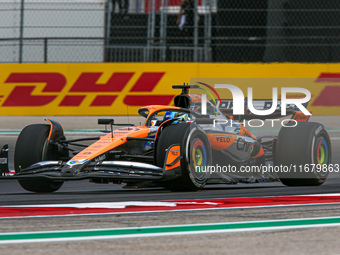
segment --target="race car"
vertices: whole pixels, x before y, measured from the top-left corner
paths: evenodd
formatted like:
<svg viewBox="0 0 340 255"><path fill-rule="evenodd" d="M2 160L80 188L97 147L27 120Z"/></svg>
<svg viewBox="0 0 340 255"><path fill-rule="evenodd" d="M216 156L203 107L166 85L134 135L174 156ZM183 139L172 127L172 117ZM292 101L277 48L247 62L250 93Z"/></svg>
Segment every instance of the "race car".
<svg viewBox="0 0 340 255"><path fill-rule="evenodd" d="M303 115L294 105L287 106L287 115L291 115L297 125L287 124L274 136L256 136L240 123L245 119L256 118L260 119L264 116L255 116L247 111L243 116L232 116L230 107L226 107L228 100L224 100L218 105L209 100L206 114L201 114L200 95L190 95L189 90L197 87L197 85L173 85L173 89L181 89L182 93L174 97L174 106L151 105L140 108L138 113L146 119L144 125L116 124L113 119L99 119L98 123L106 126L102 136L76 139L66 139L62 125L52 119L45 119L49 124L36 124L25 127L21 132L16 143L14 155L15 175L8 175L8 145L4 146L0 154L0 163L1 179L17 179L25 190L33 192L55 192L67 181L88 179L94 183L124 183L129 187L164 187L172 191L195 191L201 189L207 184L219 184L254 183L268 181L280 181L287 186L299 186L303 185L316 186L324 183L328 175L327 167L331 162L331 145L329 136L324 126L318 123L307 122L309 118ZM277 109L270 117L275 118L282 117ZM124 126L117 129L113 126Z"/></svg>

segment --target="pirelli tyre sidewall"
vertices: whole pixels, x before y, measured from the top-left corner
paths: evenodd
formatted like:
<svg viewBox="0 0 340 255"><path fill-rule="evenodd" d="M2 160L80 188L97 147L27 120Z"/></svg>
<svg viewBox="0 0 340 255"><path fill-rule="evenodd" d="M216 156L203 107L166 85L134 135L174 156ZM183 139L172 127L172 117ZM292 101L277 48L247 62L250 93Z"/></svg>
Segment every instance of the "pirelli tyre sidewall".
<svg viewBox="0 0 340 255"><path fill-rule="evenodd" d="M27 126L23 129L18 138L16 144L14 156L14 162L16 174L22 170L38 162L49 160L57 160L59 156L58 155L58 150L56 146L49 143L48 138L50 127L49 125L41 124L35 124ZM45 179L32 179L24 180L22 179L18 181L23 188L28 191L35 192L42 192L46 193L53 192L57 190L62 186L63 182L57 182Z"/></svg>
<svg viewBox="0 0 340 255"><path fill-rule="evenodd" d="M163 183L165 187L173 191L195 191L203 188L205 185L210 175L208 171L200 171L196 172L196 167L206 170L205 166L211 165L211 149L209 141L203 129L196 124L186 123L180 123L167 126L162 132L158 141L156 150L157 166L164 166L166 151L171 145L179 144L181 152L181 172L180 176L173 180L167 181Z"/></svg>
<svg viewBox="0 0 340 255"><path fill-rule="evenodd" d="M331 150L331 144L329 136L324 126L320 123L308 122L306 123L300 123L295 127L284 127L280 130L276 144L275 159L275 164L279 166L282 165L290 169L290 172L281 172L278 174L282 183L288 186L317 186L322 184L325 182L329 172L327 167L331 164L331 159L332 155ZM324 166L324 171L319 169Z"/></svg>

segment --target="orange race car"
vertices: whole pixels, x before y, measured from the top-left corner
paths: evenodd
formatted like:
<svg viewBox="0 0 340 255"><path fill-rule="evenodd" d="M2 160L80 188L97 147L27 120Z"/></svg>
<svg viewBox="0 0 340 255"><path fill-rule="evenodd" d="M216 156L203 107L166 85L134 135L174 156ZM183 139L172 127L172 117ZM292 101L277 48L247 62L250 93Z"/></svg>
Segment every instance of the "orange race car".
<svg viewBox="0 0 340 255"><path fill-rule="evenodd" d="M24 189L34 192L53 192L59 189L65 181L88 179L95 183L126 183L128 187L150 187L161 186L171 190L199 190L207 184L214 184L218 183L235 184L239 182L250 183L265 181L280 181L287 185L320 185L325 181L329 171L328 166L331 161L331 146L329 136L324 126L318 123L308 123L306 118L291 105L286 114L292 114L294 119L299 121L295 127L286 126L282 128L277 136L265 136L259 137L251 133L241 122L251 115L232 116L228 107L228 100L221 100L220 108L208 101L207 115L200 114L200 96L189 95L189 89L196 85L173 85L174 89L182 89L182 93L174 98L175 106L162 106L158 105L148 106L139 109L139 114L146 118L143 127L124 124L116 124L113 119L99 119L97 124L104 124L109 127L104 136L78 139L66 139L62 127L58 122L47 119L48 124L36 124L25 127L19 135L15 149L14 162L16 175L8 175L8 146L4 146L0 155L1 179L17 179ZM125 127L113 130L114 125L124 125ZM91 144L80 144L81 141L95 141ZM282 117L276 112L272 114L273 118ZM252 119L258 117L251 114Z"/></svg>

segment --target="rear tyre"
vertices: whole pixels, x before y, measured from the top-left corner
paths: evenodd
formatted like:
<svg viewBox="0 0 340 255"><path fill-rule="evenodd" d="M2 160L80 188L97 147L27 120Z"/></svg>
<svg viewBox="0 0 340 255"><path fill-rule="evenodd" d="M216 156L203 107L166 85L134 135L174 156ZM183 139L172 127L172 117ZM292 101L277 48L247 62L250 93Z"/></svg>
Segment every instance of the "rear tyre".
<svg viewBox="0 0 340 255"><path fill-rule="evenodd" d="M57 160L58 156L58 147L52 144L49 144L48 137L50 129L50 125L37 124L27 126L23 129L18 138L16 143L14 156L14 160L15 170L17 174L20 170L30 166L38 162L49 160ZM56 191L62 186L63 182L57 182L44 179L32 179L28 180L18 180L21 187L28 191L35 192L43 192L47 193Z"/></svg>
<svg viewBox="0 0 340 255"><path fill-rule="evenodd" d="M162 132L157 144L156 153L156 162L158 166L163 167L166 157L167 149L172 145L179 144L181 149L181 176L173 180L165 182L163 186L172 191L196 191L204 187L209 177L209 173L205 167L211 165L211 150L209 141L204 131L197 124L181 123L179 124L167 126Z"/></svg>
<svg viewBox="0 0 340 255"><path fill-rule="evenodd" d="M300 123L295 127L284 127L280 130L276 146L275 163L278 166L282 165L292 170L289 172L284 172L280 171L279 176L282 183L288 186L317 186L324 183L329 173L328 166L331 162L331 145L329 136L324 126L318 123L310 123Z"/></svg>

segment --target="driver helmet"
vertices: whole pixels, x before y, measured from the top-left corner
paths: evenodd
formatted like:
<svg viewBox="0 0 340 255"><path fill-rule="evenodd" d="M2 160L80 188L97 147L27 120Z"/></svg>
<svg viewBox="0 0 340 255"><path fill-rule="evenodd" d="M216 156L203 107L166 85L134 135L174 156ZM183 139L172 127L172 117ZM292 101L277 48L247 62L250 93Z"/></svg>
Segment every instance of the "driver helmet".
<svg viewBox="0 0 340 255"><path fill-rule="evenodd" d="M164 116L163 121L170 120L168 119L173 119L175 118L185 122L187 122L189 118L188 115L188 114L183 113L179 113L171 111L167 111Z"/></svg>
<svg viewBox="0 0 340 255"><path fill-rule="evenodd" d="M188 114L185 114L177 113L175 117L180 120L186 122L189 120Z"/></svg>
<svg viewBox="0 0 340 255"><path fill-rule="evenodd" d="M165 115L164 116L163 121L164 121L175 118L176 117L176 113L172 111L166 111Z"/></svg>

